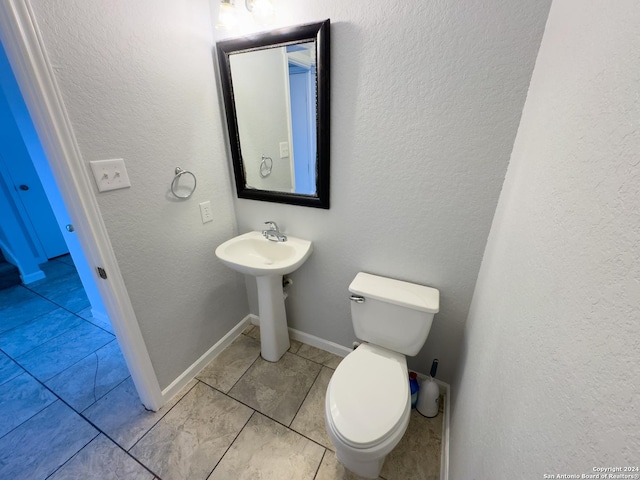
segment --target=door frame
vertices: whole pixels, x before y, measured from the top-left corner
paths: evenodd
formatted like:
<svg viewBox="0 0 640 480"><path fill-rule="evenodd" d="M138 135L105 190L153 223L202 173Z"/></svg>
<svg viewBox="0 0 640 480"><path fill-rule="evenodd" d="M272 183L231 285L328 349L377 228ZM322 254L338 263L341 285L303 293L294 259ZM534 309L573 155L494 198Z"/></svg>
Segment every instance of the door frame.
<svg viewBox="0 0 640 480"><path fill-rule="evenodd" d="M166 391L164 395L160 387L110 241L99 208L92 181L82 156L47 54L29 0L2 0L0 4L0 37L13 70L56 181L76 231L80 245L89 265L103 268L109 277L105 280L99 277L96 269L92 269L93 276L139 396L142 402L148 409L156 411L168 400Z"/></svg>

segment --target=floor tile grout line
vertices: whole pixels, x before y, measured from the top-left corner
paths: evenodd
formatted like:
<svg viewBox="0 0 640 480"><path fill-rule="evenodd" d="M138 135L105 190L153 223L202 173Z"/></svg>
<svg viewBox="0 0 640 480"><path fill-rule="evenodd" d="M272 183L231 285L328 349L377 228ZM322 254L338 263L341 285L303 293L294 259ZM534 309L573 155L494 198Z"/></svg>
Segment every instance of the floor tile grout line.
<svg viewBox="0 0 640 480"><path fill-rule="evenodd" d="M142 465L146 469L155 477L155 473L149 469L123 447L108 434L81 412L76 409L49 387L27 371L27 373L36 381L42 385L42 387L46 389L54 395L57 399L63 403L81 418L95 429L98 433L93 439L76 452L76 454L89 443L98 436L102 434L126 453L138 463ZM55 403L55 401L38 412L39 413ZM128 377L118 384L118 386L128 379ZM170 409L164 414L168 413L171 409ZM22 422L20 425L24 424L26 422ZM71 458L76 455L74 454Z"/></svg>
<svg viewBox="0 0 640 480"><path fill-rule="evenodd" d="M229 393L238 383L244 376L253 366L258 360L260 357L261 359L261 355L259 352L257 356L254 360L243 372L229 389ZM221 392L226 394L228 394L225 392ZM254 337L250 337L248 338L252 338ZM207 382L202 382L205 383Z"/></svg>
<svg viewBox="0 0 640 480"><path fill-rule="evenodd" d="M36 416L54 404L59 400L61 401L71 408L67 403L63 401L60 397L47 388L56 398L50 403L46 405L37 412L14 427L5 434L0 437L0 439L5 437L18 428L23 425ZM25 372L35 380L42 385L37 378L33 377L29 372ZM73 411L78 413L75 410Z"/></svg>
<svg viewBox="0 0 640 480"><path fill-rule="evenodd" d="M104 328L83 317L79 314L82 311L86 310L86 308L91 308L91 305L88 306L90 307L86 307L78 312L71 312L71 313L79 318L84 321L87 322L95 327L100 329L109 334L115 337L115 333ZM110 318L109 321L110 323Z"/></svg>
<svg viewBox="0 0 640 480"><path fill-rule="evenodd" d="M291 426L295 420L295 419L299 413L302 406L306 400L315 383L319 377L321 372L322 372L322 366L318 371L314 379L306 393L302 401L298 407L288 427L289 428L291 428Z"/></svg>
<svg viewBox="0 0 640 480"><path fill-rule="evenodd" d="M17 366L22 372L4 381L0 382L0 387L11 381L26 372L21 366L14 361L11 357L7 356L11 362L17 365ZM7 355L1 350L0 348L0 353Z"/></svg>
<svg viewBox="0 0 640 480"><path fill-rule="evenodd" d="M277 420L270 417L266 414L258 411L261 415L263 415L278 424L279 424L289 431L293 433L297 434L306 439L316 444L323 449L323 454L319 464L316 470L316 476L320 467L322 460L325 456L328 449L314 440L297 431L293 430L290 426L293 422L299 413L301 407L304 403L308 397L310 391L313 387L319 376L322 371L322 367L326 367L331 369L331 367L312 359L307 358L301 355L296 352L288 352L299 357L300 358L318 365L321 367L316 374L314 379L301 402L289 425L287 425ZM222 459L226 454L231 447L235 442L248 423L255 414L257 410L232 397L225 392L223 392L201 380L196 378L197 382L183 395L183 397L187 395L199 382L204 384L218 391L229 398L234 400L244 405L252 411L251 415L245 423L220 459L214 467L214 471ZM65 404L70 407L73 411L77 413L86 421L91 425L98 431L124 451L132 458L138 463L139 463L148 471L153 475L157 476L154 472L149 469L136 458L136 457L115 441L99 428L95 425L79 411L72 407L65 401L61 398L54 392L45 385L43 385L47 390L52 391L53 394ZM91 323L98 328L102 328L88 320L80 316L77 312L73 312L66 308L58 304L52 300L37 292L29 289L26 289L32 292L48 301L54 305L56 305L74 315L89 323ZM149 431L153 429L169 412L173 410L182 399L182 397L178 402L169 409L152 425L149 428L137 442L132 446L130 450L143 438L147 435ZM239 382L246 373L257 361L260 356L258 355L251 364L247 367L236 381L231 387L229 391ZM116 388L130 377L128 377L123 380L117 385L104 394L106 395L114 389ZM85 408L83 411L84 412L97 402L94 402L93 404ZM99 349L107 345L113 341L113 339L101 347L97 348ZM77 362L77 363L87 358L90 354L85 357ZM36 377L36 381L42 384L44 382L40 382ZM91 440L92 441L96 439L99 434ZM74 456L78 454L82 449L81 448ZM248 335L244 334L249 338L253 338ZM26 372L33 376L29 371ZM106 332L112 335L112 332ZM94 354L97 350L93 352ZM103 395L101 398L105 397ZM76 364L74 363L72 366ZM19 366L22 368L20 364Z"/></svg>
<svg viewBox="0 0 640 480"><path fill-rule="evenodd" d="M4 434L0 436L0 440L2 439L18 428L22 425L30 420L36 416L50 406L56 402L60 398L56 396L51 402L45 405L39 410L37 411L17 425L16 425ZM13 378L15 379L21 377L19 376L27 375L34 378L29 372L25 371L23 373Z"/></svg>
<svg viewBox="0 0 640 480"><path fill-rule="evenodd" d="M86 359L115 340L116 339L111 339L106 343L98 347L92 352L91 352L75 362L52 376L47 378L42 381L44 383L49 381L71 368L75 366L80 362ZM12 356L11 358L24 369L28 371L26 367L25 367L17 360L27 354L21 354L20 356L13 358ZM34 349L29 352L32 352L37 349Z"/></svg>
<svg viewBox="0 0 640 480"><path fill-rule="evenodd" d="M197 379L202 383L233 400L243 405L273 421L279 425L297 434L321 447L327 449L327 447L321 444L315 440L307 436L303 433L299 432L295 430L278 420L270 416L266 413L260 411L240 400L226 393L221 390Z"/></svg>
<svg viewBox="0 0 640 480"><path fill-rule="evenodd" d="M307 437L303 434L295 430L290 427L295 419L299 414L302 406L307 399L311 390L315 384L319 376L322 371L322 367L328 368L333 371L334 369L324 364L308 358L293 352L287 352L298 356L300 358L311 362L317 364L321 367L317 373L310 387L307 391L305 396L300 404L289 425L286 425L277 420L270 417L267 414L260 412L238 400L232 397L226 393L210 385L204 381L197 378L195 383L183 396L185 396L200 382L230 398L248 407L252 412L249 418L238 432L237 434L214 467L211 473L218 467L220 462L225 456L228 452L230 448L234 445L238 438L249 422L255 415L256 412L268 418L277 424L281 425L286 429L301 436L318 445L323 449L323 453L315 473L314 478L317 476L320 467L327 454L328 448ZM133 458L136 462L141 464L145 469L155 476L158 477L156 474L139 461L133 454L126 450L119 444L112 439L104 432L98 428L83 415L80 416L93 426L99 432L105 435L105 437L114 443L121 449L125 451L129 457ZM164 418L176 405L182 401L182 397L177 402L160 417L145 433L141 439L160 422L164 419ZM229 390L230 391L243 377L247 372L255 363L260 356L257 356L253 361L250 366L246 368L239 378ZM72 458L79 453L82 449L86 447L87 446L83 447L70 458ZM81 414L75 408L71 407L74 412ZM91 440L92 441L96 439L99 434ZM118 385L127 380L127 378L118 384ZM65 401L58 397L62 401L69 406ZM79 316L76 312L73 314ZM58 396L53 392L56 397ZM137 444L140 439L135 443ZM113 387L117 389L117 386ZM89 320L83 319L87 321ZM28 373L31 375L29 371ZM89 406L87 409L91 407Z"/></svg>
<svg viewBox="0 0 640 480"><path fill-rule="evenodd" d="M34 293L53 302L49 297L52 292L41 292L36 289L42 285L47 285L47 281L49 281L49 284L55 280L63 278L66 274L55 277L51 277L40 280L40 284L36 286L29 286L30 284L24 285L25 288ZM75 290L85 290L81 283L81 286L76 288L72 288L63 292L66 293Z"/></svg>
<svg viewBox="0 0 640 480"><path fill-rule="evenodd" d="M129 379L132 378L130 374L123 379L101 396L95 401L81 410L80 411L76 410L78 413L83 415L84 417L84 412L85 412L95 405L98 401L102 399Z"/></svg>
<svg viewBox="0 0 640 480"><path fill-rule="evenodd" d="M54 340L60 337L64 334L76 328L81 326L83 324L78 324L77 326L71 327L59 332L56 330L58 334L35 346L29 350L21 353L16 358L26 355L49 342ZM37 317L36 319L28 321L20 325L20 327L24 327L27 323L31 323L41 318ZM85 319L77 315L72 313L74 315L83 321L89 323L97 328L101 328L92 324ZM102 329L102 330L111 335L115 338L114 334ZM49 314L53 313L55 310L47 313ZM71 312L66 311L70 314ZM2 335L7 332L4 332Z"/></svg>
<svg viewBox="0 0 640 480"><path fill-rule="evenodd" d="M98 432L95 436L79 449L70 457L64 462L55 469L55 470L45 477L47 479L51 478L53 475L61 469L75 457L86 447L93 442L96 438L100 436L100 432Z"/></svg>
<svg viewBox="0 0 640 480"><path fill-rule="evenodd" d="M271 417L267 414L254 409L254 408L217 388L197 378L194 379L199 383L202 383L213 389L251 409L252 411L257 412L281 425L291 431L296 433L318 445L326 449L326 447L318 442L295 430L290 427L298 414L302 405L306 399L311 389L317 380L323 368L320 368L304 398L293 417L292 421L288 425L276 419ZM95 428L106 436L112 441L117 444L117 443L103 431L90 421L83 413L94 405L97 401L88 406L81 411L77 410L68 403L42 381L37 378L12 357L8 355L7 356L12 360L21 368L45 388L52 393L55 397L59 399L91 424ZM148 434L150 430L154 427L185 397L197 384L197 383L187 391L180 400L162 415L129 449L127 453ZM96 353L96 350L64 370L45 381L48 381L90 356ZM248 367L234 384L234 386L239 382L246 373L257 361L260 357L259 354L249 367ZM129 378L129 376L99 398L101 399L120 385ZM296 354L293 354L303 359L324 367L329 368L324 365ZM97 348L99 349L104 347L104 346ZM230 392L233 387L228 390ZM121 448L125 448L118 444Z"/></svg>
<svg viewBox="0 0 640 480"><path fill-rule="evenodd" d="M246 427L250 420L257 414L261 415L270 420L283 427L287 430L302 437L311 442L321 447L324 451L314 475L314 480L319 469L323 459L328 449L323 445L301 433L296 431L277 420L264 413L259 411L232 397L212 387L210 387L221 393L229 398L238 402L246 406L252 410L252 414L244 425L240 430L234 439L220 459L216 464L216 465L206 478L210 476L220 463L226 454Z"/></svg>
<svg viewBox="0 0 640 480"><path fill-rule="evenodd" d="M228 452L232 447L237 440L240 435L254 416L258 412L250 407L249 408L253 411L245 423L235 436L233 440L225 450L225 451L217 462L213 468L209 473L206 478L208 479L213 473L218 466L222 461ZM228 397L231 398L233 397Z"/></svg>
<svg viewBox="0 0 640 480"><path fill-rule="evenodd" d="M24 372L29 375L44 388L54 395L56 399L20 424L15 427L0 438L2 438L40 413L58 401L63 403L81 418L93 427L98 433L86 444L76 452L55 471L58 470L85 447L101 434L103 435L148 471L155 477L160 478L156 473L151 470L132 454L130 453L107 433L82 413L90 408L93 404L89 406L83 411L79 411L61 397L54 391L28 371ZM114 387L114 389L126 381L130 376L124 379L124 380ZM166 415L173 407L164 414ZM155 423L149 429L149 430L154 427ZM158 421L159 421L165 416L163 415Z"/></svg>
<svg viewBox="0 0 640 480"><path fill-rule="evenodd" d="M108 435L99 428L81 412L76 409L47 385L36 377L29 371L25 370L25 373L30 376L45 389L51 393L56 399L51 403L43 408L35 414L15 427L10 431L14 430L25 423L36 415L40 413L47 408L55 403L59 400L63 403L75 413L88 423L95 429L109 438L113 441ZM1 437L2 439L6 434Z"/></svg>
<svg viewBox="0 0 640 480"><path fill-rule="evenodd" d="M39 314L34 317L32 317L17 325L11 328L4 331L0 332L0 335L3 335L17 328L22 326L26 323L28 323L38 319L43 316L51 313L61 307L57 304L49 299L33 292L29 289L23 285L19 285L19 287L24 289L29 292L39 296L41 298L52 304L55 308L52 310L45 312ZM21 301L16 303L22 303Z"/></svg>
<svg viewBox="0 0 640 480"><path fill-rule="evenodd" d="M289 352L301 358L309 361L322 366L330 369L335 371L335 368L329 366L323 363L321 363L315 360L311 359L308 358L298 354L298 353ZM335 356L339 357L343 359L345 357L341 357L338 355ZM331 352L326 352L329 353L331 354ZM334 354L333 354L332 355L336 355Z"/></svg>
<svg viewBox="0 0 640 480"><path fill-rule="evenodd" d="M45 300L54 305L58 308L60 308L71 314L76 316L87 322L93 323L77 314L80 312L75 312L71 310L63 305L61 305L48 296L33 289L26 285L22 284L18 286L35 295ZM5 332L0 332L3 334L12 330L27 323L31 322L38 319L42 316L49 314L55 310L54 310L40 314L25 322L10 329ZM65 292L66 293L76 290L82 290L86 296L86 291L82 285L80 288L72 289ZM102 329L103 330L113 335L113 333L106 330ZM98 328L102 328L96 325L95 325ZM86 307L81 310L80 311L86 309Z"/></svg>
<svg viewBox="0 0 640 480"><path fill-rule="evenodd" d="M195 388L200 381L194 378L197 382L183 394L177 402L169 408L162 416L148 428L140 438L135 441L133 445L126 451L129 452L154 428L157 424L183 400L187 395L189 393ZM143 406L146 411L150 411L144 405Z"/></svg>
<svg viewBox="0 0 640 480"><path fill-rule="evenodd" d="M310 390L315 382L315 380L319 374L319 371L318 373L311 384L308 391L306 392L305 396L302 401L302 402L296 411L289 425L286 424L274 418L273 418L266 413L261 412L252 407L240 400L230 395L230 393L232 389L229 390L229 394L222 391L215 387L212 387L224 394L237 401L255 410L278 423L293 431L296 431L290 428L290 426L298 412L300 407L306 398L307 395ZM250 366L236 382L236 384L241 380L251 367ZM260 354L254 361L251 366L261 358L262 358ZM285 354L287 353L291 353L289 352L285 352ZM273 362L268 362L271 363L275 363ZM204 382L203 382L203 383L207 384ZM284 358L284 353L283 356Z"/></svg>
<svg viewBox="0 0 640 480"><path fill-rule="evenodd" d="M295 352L288 350L284 353L289 353L298 356L298 357L328 368L335 371L335 368L329 366L325 364L312 359L306 357L298 353L300 349ZM303 345L307 345L311 347L316 348L327 353L343 359L344 357L322 349L317 347L313 347L312 345L306 344L304 342L298 341ZM247 333L242 332L242 334L257 341L259 341ZM254 329L258 329L259 331L259 326L253 325ZM254 330L249 330L252 331Z"/></svg>
<svg viewBox="0 0 640 480"><path fill-rule="evenodd" d="M333 371L336 369L322 363L320 363L316 361L300 355L296 352L295 353L288 350L284 353L289 353L293 355L295 355L300 358L311 362L321 366L322 367L325 367ZM261 355L257 355L259 356L254 361L243 373L240 377L234 384L231 388L237 384L246 373L253 365ZM258 340L243 332L242 334L257 341ZM316 374L316 378L312 384L312 386L322 370L322 368L321 368L317 375ZM296 412L296 415L293 416L295 420L295 416L297 415L302 404L301 404ZM310 390L310 388L303 400L303 404L307 396ZM253 328L257 328L259 329L259 327L254 325ZM307 345L303 343L305 342L299 342L303 345ZM330 352L326 352L330 354L332 353ZM253 329L252 330L249 331L253 331ZM336 356L340 357L337 355L336 355ZM229 391L231 390L230 388Z"/></svg>
<svg viewBox="0 0 640 480"><path fill-rule="evenodd" d="M317 476L322 465L322 463L327 453L327 450L325 446L325 451L324 451L319 463L314 474L313 479L314 480L316 480Z"/></svg>
<svg viewBox="0 0 640 480"><path fill-rule="evenodd" d="M126 450L119 444L107 434L92 424L99 433L89 442L80 449L59 467L56 471L60 470L62 467L68 463L86 447L92 442L102 435L106 438L129 457L146 470L155 478L160 478L157 474L144 464L141 461ZM53 472L48 478L56 472Z"/></svg>
<svg viewBox="0 0 640 480"><path fill-rule="evenodd" d="M114 336L114 338L117 338L115 334L115 332L108 330L105 328L81 316L78 311L78 313L73 314L77 316L83 320L89 323L95 327L100 329L109 334ZM110 323L110 318L109 321Z"/></svg>
<svg viewBox="0 0 640 480"><path fill-rule="evenodd" d="M75 291L84 290L82 283L69 286L65 289L64 287L69 283L75 280L72 278L64 278L68 276L66 274L55 277L47 278L38 281L42 282L37 285L29 286L33 284L24 285L28 290L45 298L52 299L49 297L56 296L58 294L62 294Z"/></svg>
<svg viewBox="0 0 640 480"><path fill-rule="evenodd" d="M272 420L280 425L310 441L318 445L323 448L327 449L326 446L307 436L303 433L291 428L292 424L299 412L299 411L316 381L322 371L322 367L325 367L330 370L334 370L332 368L301 356L290 352L284 352L287 353L291 353L304 360L306 360L321 366L304 398L293 417L289 425L286 424L270 416L266 413L260 411L240 400L230 395L230 393L233 387L231 387L227 393L217 387L210 385L204 381L196 377L198 381L203 383L211 388L244 405ZM262 355L258 355L252 363L243 373L234 384L234 386L240 381L253 365L254 365ZM242 334L257 341L258 340L248 335L243 332Z"/></svg>
<svg viewBox="0 0 640 480"><path fill-rule="evenodd" d="M56 310L59 308L104 331L114 337L103 345L97 348L92 352L47 380L42 381L39 379L12 356L3 351L6 356L19 367L22 371L19 375L27 374L43 388L52 394L54 398L52 402L12 429L0 438L2 438L34 417L59 400L76 414L83 420L94 428L97 433L93 438L79 449L68 459L55 469L47 478L48 478L65 465L81 451L101 434L103 435L137 463L139 464L155 478L160 478L156 473L151 470L106 433L82 413L87 410L96 403L98 399L81 411L75 408L44 383L67 370L92 355L96 355L97 362L99 362L97 351L109 344L116 339L114 334L94 324L88 320L80 316L78 312L74 312L42 294L23 285L19 286L57 307L50 311L36 316L6 331L7 332L25 324L31 322ZM127 380L131 376L128 376L99 398L101 399ZM149 429L153 428L161 419L173 409L174 405L163 414ZM94 399L95 397L95 387L97 372L94 378ZM59 337L64 332L51 339ZM75 269L75 264L70 267ZM184 394L186 395L191 389ZM28 352L36 349L36 347ZM29 353L25 351L23 354Z"/></svg>
<svg viewBox="0 0 640 480"><path fill-rule="evenodd" d="M75 315L78 312L73 312L66 307L58 303L48 296L33 289L25 285L23 285L25 289L56 305L61 308ZM64 293L68 293L72 291L78 290L82 290L86 296L86 291L83 285L81 287L65 291ZM45 280L47 279L42 279Z"/></svg>
<svg viewBox="0 0 640 480"><path fill-rule="evenodd" d="M117 340L114 334L96 325L79 315L78 312L73 312L63 306L58 304L43 294L32 289L25 285L19 285L19 286L32 293L42 298L52 304L59 307L53 310L36 316L19 325L0 334L2 335L24 325L35 321L46 315L50 314L59 308L67 312L83 321L88 323L95 327L100 329L113 336L113 339L101 346L95 349L93 353L109 344L114 340ZM76 327L71 327L61 332L55 336L27 351L15 357L10 356L6 351L2 350L6 355L23 369L23 370L28 371L24 366L17 361L17 358L27 354L50 341L60 337L60 336ZM46 379L43 383L50 380L89 357L91 353L72 364L52 377ZM68 264L64 262L60 262L72 268L77 274L77 270L74 263ZM55 258L48 261L58 261L59 256ZM84 290L84 286L80 289Z"/></svg>

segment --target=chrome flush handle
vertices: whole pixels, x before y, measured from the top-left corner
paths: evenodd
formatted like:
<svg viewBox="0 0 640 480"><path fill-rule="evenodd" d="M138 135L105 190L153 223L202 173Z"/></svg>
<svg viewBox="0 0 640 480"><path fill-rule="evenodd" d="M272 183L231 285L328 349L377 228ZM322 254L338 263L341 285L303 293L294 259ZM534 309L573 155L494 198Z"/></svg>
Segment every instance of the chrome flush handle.
<svg viewBox="0 0 640 480"><path fill-rule="evenodd" d="M364 297L357 295L350 295L350 300L360 304L365 302L365 297Z"/></svg>

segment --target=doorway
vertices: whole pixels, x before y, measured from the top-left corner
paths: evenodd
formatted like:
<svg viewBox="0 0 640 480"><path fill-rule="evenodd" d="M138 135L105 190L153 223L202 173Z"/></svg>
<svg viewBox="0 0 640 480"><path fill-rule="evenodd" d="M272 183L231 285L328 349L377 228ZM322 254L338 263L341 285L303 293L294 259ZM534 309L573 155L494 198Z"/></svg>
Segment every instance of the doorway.
<svg viewBox="0 0 640 480"><path fill-rule="evenodd" d="M24 269L33 264L42 274L40 278L23 274L23 282L0 291L0 404L7 414L0 424L0 437L27 421L57 398L62 399L79 413L94 403L129 377L129 372L96 287L81 249L74 235L72 226L4 51L0 44L0 129L1 145L0 174L4 195L0 200L5 202L3 212L13 215L13 224L6 214L0 220L0 239L8 257ZM63 234L61 224L68 225Z"/></svg>
<svg viewBox="0 0 640 480"><path fill-rule="evenodd" d="M81 279L85 274L94 279L97 290L96 295L102 302L108 314L140 400L147 409L156 411L187 383L187 378L181 378L165 389L161 389L139 325L97 202L94 185L90 180L64 104L53 73L54 68L48 58L28 3L17 0L0 1L0 42L3 46L13 69L46 155L46 161L59 188L60 198L74 220L75 233L64 230L63 234L73 257L71 244L75 243L84 254L79 259L89 261L82 265L73 258ZM63 226L68 223L58 221Z"/></svg>
<svg viewBox="0 0 640 480"><path fill-rule="evenodd" d="M75 234L73 225L57 185L5 52L4 47L0 44L0 146L0 184L3 194L0 198L3 215L0 225L0 246L4 251L4 256L20 269L23 283L28 284L44 278L45 274L39 266L52 259L66 254L70 255L92 308L93 314L100 317L103 322L109 320L89 266Z"/></svg>

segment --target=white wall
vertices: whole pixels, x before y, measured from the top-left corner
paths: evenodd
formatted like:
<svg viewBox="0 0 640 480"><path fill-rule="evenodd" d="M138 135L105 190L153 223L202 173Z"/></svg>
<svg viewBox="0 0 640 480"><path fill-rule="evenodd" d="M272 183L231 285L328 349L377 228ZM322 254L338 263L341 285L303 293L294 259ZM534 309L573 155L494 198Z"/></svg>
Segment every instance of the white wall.
<svg viewBox="0 0 640 480"><path fill-rule="evenodd" d="M462 367L452 387L454 394L450 451L451 479L543 478L543 474L591 474L593 467L638 466L640 447L640 241L640 131L637 124L640 117L640 3L633 1L560 0L553 2L506 179L487 246L466 327Z"/></svg>
<svg viewBox="0 0 640 480"><path fill-rule="evenodd" d="M239 231L259 230L265 220L276 220L286 233L314 241L314 252L305 265L294 274L287 306L290 326L349 347L355 336L351 325L347 287L359 270L437 287L441 292L441 311L436 317L426 345L411 366L426 373L434 357L440 357L439 376L449 382L457 364L463 329L486 240L511 151L550 1L533 2L493 1L452 2L416 2L376 0L365 3L336 0L279 0L276 27L331 19L331 210L324 210L235 199ZM216 39L238 34L214 31ZM227 128L220 118L215 129Z"/></svg>
<svg viewBox="0 0 640 480"><path fill-rule="evenodd" d="M364 8L357 2L279 0L277 25L290 25L332 18L332 207L329 211L236 199L224 139L224 118L216 91L211 54L211 16L206 2L140 1L31 0L84 160L124 157L133 188L96 195L161 387L170 383L248 312L242 280L214 258L213 249L235 233L234 202L240 231L259 229L264 220L277 220L288 233L314 240L314 254L295 276L288 305L292 327L347 346L354 338L346 297L348 283L361 270L434 286L442 291L441 313L437 315L428 343L413 365L424 372L435 355L441 359L441 378L449 381L456 366L461 336L481 258L515 134L548 7L549 1L515 4L506 0L456 3L372 1ZM195 171L199 181L195 196L186 202L173 199L167 191L176 165ZM210 199L217 215L213 223L201 225L197 203ZM235 35L215 31L215 38Z"/></svg>
<svg viewBox="0 0 640 480"><path fill-rule="evenodd" d="M161 388L166 387L246 315L248 309L243 279L220 264L214 256L215 246L235 234L236 229L223 132L217 125L220 114L212 58L211 16L207 0L180 2L168 0L105 1L63 0L33 0L31 4L85 162L111 158L124 158L132 185L129 189L96 194L106 226ZM176 165L193 171L198 179L198 187L192 198L181 202L170 195L169 188ZM198 204L211 199L215 222L202 225Z"/></svg>

